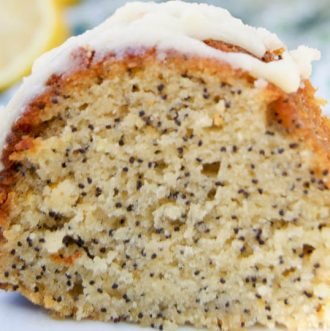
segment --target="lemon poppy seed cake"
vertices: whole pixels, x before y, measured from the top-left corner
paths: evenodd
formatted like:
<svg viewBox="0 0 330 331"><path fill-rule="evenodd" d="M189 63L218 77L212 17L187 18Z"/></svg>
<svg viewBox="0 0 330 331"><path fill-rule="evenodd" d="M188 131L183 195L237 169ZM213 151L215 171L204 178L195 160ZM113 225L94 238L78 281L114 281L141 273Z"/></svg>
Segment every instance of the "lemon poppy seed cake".
<svg viewBox="0 0 330 331"><path fill-rule="evenodd" d="M32 301L50 310L57 317L135 323L164 330L184 325L210 329L237 330L256 325L270 327L280 325L292 330L325 327L330 327L330 244L329 215L330 123L321 113L322 101L317 99L309 79L312 61L319 58L318 51L302 46L291 52L273 33L245 25L223 9L200 4L171 1L164 3L129 3L98 27L80 36L70 39L61 47L41 57L8 106L0 112L1 171L0 177L0 287L6 290L18 291Z"/></svg>

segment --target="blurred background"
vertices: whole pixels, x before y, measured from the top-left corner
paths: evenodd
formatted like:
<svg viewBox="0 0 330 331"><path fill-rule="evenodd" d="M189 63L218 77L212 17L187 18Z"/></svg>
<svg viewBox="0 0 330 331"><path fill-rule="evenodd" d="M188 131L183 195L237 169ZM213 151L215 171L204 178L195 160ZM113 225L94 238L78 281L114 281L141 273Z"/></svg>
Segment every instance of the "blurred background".
<svg viewBox="0 0 330 331"><path fill-rule="evenodd" d="M330 0L278 0L274 1L256 0L202 0L189 2L205 2L223 7L230 10L232 14L240 18L246 23L257 26L262 26L278 34L291 49L303 44L320 49L322 53L322 61L314 63L313 84L319 88L318 95L330 100ZM117 8L130 1L126 0L41 0L44 4L48 2L58 2L57 6L51 9L57 13L57 26L51 28L57 31L55 41L48 44L47 49L60 43L69 35L77 35L98 24L114 12ZM19 76L14 82L8 83L6 87L1 86L1 78L0 81L0 105L5 105L19 83ZM2 73L3 58L7 56L1 43L1 38L9 39L12 44L18 43L19 37L7 38L4 32L0 32L0 78ZM19 9L11 8L14 14L5 14L0 12L0 25L3 20L10 25ZM40 2L40 0L0 0L4 3L19 3ZM325 108L326 113L330 115L330 105ZM28 15L24 14L23 19L29 19ZM16 34L25 32L17 29ZM45 27L48 22L44 22Z"/></svg>

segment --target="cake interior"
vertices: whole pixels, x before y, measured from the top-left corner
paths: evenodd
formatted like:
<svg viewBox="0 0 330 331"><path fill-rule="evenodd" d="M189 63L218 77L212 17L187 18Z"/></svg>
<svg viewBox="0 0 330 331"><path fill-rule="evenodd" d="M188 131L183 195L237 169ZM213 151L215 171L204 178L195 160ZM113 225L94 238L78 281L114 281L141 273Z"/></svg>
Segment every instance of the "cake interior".
<svg viewBox="0 0 330 331"><path fill-rule="evenodd" d="M325 184L328 174L325 170L320 178L315 172L315 156L306 146L283 128L273 106L276 93L262 88L244 76L239 77L222 64L208 65L191 59L174 57L162 62L151 56L138 58L133 61L109 59L87 70L74 73L56 86L50 86L52 95L41 111L42 129L23 138L9 158L16 163L15 183L9 196L11 205L8 228L3 233L8 241L1 247L0 259L4 273L0 275L0 282L21 291L35 302L45 305L61 317L90 318L116 322L123 321L139 323L161 329L185 324L213 329L237 329L257 323L271 327L277 324L289 327L316 327L330 315L329 271L329 207L330 195Z"/></svg>

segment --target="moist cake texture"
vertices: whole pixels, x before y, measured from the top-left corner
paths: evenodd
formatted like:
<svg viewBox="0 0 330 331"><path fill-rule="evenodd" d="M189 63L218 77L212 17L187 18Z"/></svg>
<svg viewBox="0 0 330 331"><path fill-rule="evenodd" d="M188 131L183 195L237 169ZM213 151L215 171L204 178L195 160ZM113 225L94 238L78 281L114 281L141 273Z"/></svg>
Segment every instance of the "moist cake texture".
<svg viewBox="0 0 330 331"><path fill-rule="evenodd" d="M3 169L0 174L0 286L5 290L18 291L32 301L49 309L55 317L137 323L163 331L186 325L213 330L238 330L258 324L271 328L280 325L292 330L330 326L329 189L329 121L321 115L320 104L306 76L295 90L288 93L280 82L270 82L225 60L226 54L247 56L265 65L281 63L285 49L268 49L259 57L237 43L205 36L202 44L221 54L222 58L182 53L175 49L162 50L161 57L156 45L104 53L87 46L74 49L70 56L72 67L69 71L51 74L38 93L27 99L29 80L5 111L14 111L18 114L6 136L2 154ZM186 11L196 6L171 1L168 6L184 6ZM136 13L139 7L135 4L126 11ZM29 82L36 80L39 65Z"/></svg>

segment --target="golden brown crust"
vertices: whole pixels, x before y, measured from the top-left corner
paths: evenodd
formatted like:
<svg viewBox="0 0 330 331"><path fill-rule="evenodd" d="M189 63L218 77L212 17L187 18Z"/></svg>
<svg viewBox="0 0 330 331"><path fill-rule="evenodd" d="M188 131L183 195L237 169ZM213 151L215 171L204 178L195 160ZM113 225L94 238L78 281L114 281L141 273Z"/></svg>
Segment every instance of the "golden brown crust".
<svg viewBox="0 0 330 331"><path fill-rule="evenodd" d="M284 95L273 104L273 108L278 118L278 121L293 135L308 144L317 156L316 165L316 169L319 173L323 172L330 171L330 122L328 118L324 116L322 116L320 107L315 97L315 90L309 81L304 81L305 86L296 93L287 95Z"/></svg>
<svg viewBox="0 0 330 331"><path fill-rule="evenodd" d="M218 41L214 40L205 40L204 43L213 48L220 50L224 52L241 53L248 54L254 56L249 52L241 47L223 42Z"/></svg>
<svg viewBox="0 0 330 331"><path fill-rule="evenodd" d="M255 55L249 52L241 47L223 42L218 41L214 40L207 40L203 41L209 46L222 51L224 52L241 53L247 54L251 56L256 57ZM263 57L259 59L266 63L276 61L282 58L283 57L281 57L285 49L281 48L276 50L271 51L267 51Z"/></svg>
<svg viewBox="0 0 330 331"><path fill-rule="evenodd" d="M7 170L2 171L0 174L0 245L2 244L1 243L5 242L5 238L3 234L3 232L7 227L8 226L7 221L10 210L10 193L14 184L15 180L14 167L13 165L12 168Z"/></svg>

